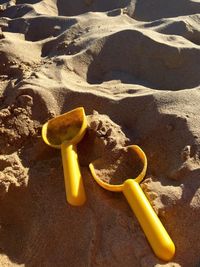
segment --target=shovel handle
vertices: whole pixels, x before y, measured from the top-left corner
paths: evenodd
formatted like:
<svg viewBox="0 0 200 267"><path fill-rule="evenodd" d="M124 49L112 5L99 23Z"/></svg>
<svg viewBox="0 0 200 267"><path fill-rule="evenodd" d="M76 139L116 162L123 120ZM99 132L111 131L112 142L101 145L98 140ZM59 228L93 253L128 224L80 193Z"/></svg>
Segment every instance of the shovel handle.
<svg viewBox="0 0 200 267"><path fill-rule="evenodd" d="M124 182L123 192L130 206L137 218L150 244L157 257L161 258L160 259L168 261L171 260L174 255L175 251L175 247L173 242L164 227L156 214L138 183L131 179L129 179Z"/></svg>
<svg viewBox="0 0 200 267"><path fill-rule="evenodd" d="M83 205L86 200L86 197L82 179L79 166L76 145L67 145L66 143L62 143L61 145L62 163L63 163L64 177L66 193L67 202L71 204L71 205L78 206Z"/></svg>

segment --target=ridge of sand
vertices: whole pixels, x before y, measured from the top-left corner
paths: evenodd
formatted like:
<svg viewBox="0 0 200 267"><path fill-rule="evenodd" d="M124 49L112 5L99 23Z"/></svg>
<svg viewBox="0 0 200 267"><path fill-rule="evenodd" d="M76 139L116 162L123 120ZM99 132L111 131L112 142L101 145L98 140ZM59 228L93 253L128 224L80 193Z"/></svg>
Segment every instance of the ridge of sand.
<svg viewBox="0 0 200 267"><path fill-rule="evenodd" d="M0 189L0 266L30 266L109 267L151 267L166 266L197 267L200 263L200 238L199 234L200 224L200 123L199 119L200 59L200 5L199 1L183 0L172 1L154 0L129 0L125 1L101 0L42 0L2 0L0 4ZM113 177L124 163L124 171L130 165L123 157L123 148L129 144L136 144L142 147L148 157L148 172L142 184L143 189L176 245L176 254L172 262L166 263L155 257L137 221L126 202L122 194L108 192L102 189L93 181L88 168L90 162L99 158L99 176ZM43 123L58 114L66 112L78 106L84 106L88 122L88 131L78 147L79 158L87 196L87 203L82 207L74 208L66 203L60 152L45 145L41 138L41 128ZM105 165L105 160L110 154L117 157L110 167Z"/></svg>

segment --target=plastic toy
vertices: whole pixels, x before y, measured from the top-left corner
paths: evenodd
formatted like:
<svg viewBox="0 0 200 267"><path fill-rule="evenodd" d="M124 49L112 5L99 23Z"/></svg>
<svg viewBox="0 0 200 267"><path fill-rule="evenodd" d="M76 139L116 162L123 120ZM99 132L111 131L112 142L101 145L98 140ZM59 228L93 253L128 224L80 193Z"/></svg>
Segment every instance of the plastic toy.
<svg viewBox="0 0 200 267"><path fill-rule="evenodd" d="M134 152L136 152L143 164L143 168L140 174L134 179L127 179L123 184L117 185L108 184L97 177L94 166L95 162L90 163L89 167L93 177L98 184L105 189L110 191L123 192L130 206L137 218L151 246L156 255L161 259L167 261L172 259L175 253L175 247L173 242L159 219L142 190L139 184L145 176L147 168L147 159L145 154L139 146L135 145L133 145L126 147Z"/></svg>
<svg viewBox="0 0 200 267"><path fill-rule="evenodd" d="M63 167L67 201L71 204L77 206L84 204L86 200L85 192L79 166L78 159L76 144L81 141L86 131L87 123L85 114L83 106L73 110L50 120L43 125L42 132L42 136L45 143L52 147L56 148L61 149Z"/></svg>

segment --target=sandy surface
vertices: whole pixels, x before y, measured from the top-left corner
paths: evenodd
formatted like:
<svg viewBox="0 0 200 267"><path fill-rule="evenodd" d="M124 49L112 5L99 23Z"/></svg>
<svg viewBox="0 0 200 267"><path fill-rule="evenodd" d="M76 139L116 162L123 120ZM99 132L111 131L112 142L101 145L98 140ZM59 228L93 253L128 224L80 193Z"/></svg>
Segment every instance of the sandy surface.
<svg viewBox="0 0 200 267"><path fill-rule="evenodd" d="M1 0L0 5L0 198L0 266L53 267L151 267L155 266L200 267L200 104L200 2L196 0L118 0L42 0L13 0L9 1ZM100 188L94 181L89 172L88 163L101 157L102 167L98 169L99 175L111 177L123 162L125 167L129 166L120 151L129 144L136 144L142 147L148 157L148 172L141 186L176 245L176 255L168 264L155 257L135 217L121 193L112 193ZM41 137L41 126L49 119L79 106L84 106L88 119L88 130L78 149L82 173L87 196L87 203L82 207L73 207L66 203L60 151L46 146ZM109 155L120 155L109 167Z"/></svg>

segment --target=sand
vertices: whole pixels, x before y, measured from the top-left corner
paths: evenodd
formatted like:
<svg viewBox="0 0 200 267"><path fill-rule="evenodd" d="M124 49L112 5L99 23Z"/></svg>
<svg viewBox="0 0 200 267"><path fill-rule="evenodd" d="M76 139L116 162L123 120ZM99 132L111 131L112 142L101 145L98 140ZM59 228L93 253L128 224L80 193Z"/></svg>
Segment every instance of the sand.
<svg viewBox="0 0 200 267"><path fill-rule="evenodd" d="M0 266L52 267L56 266L79 267L157 267L161 266L188 267L200 267L200 123L199 117L200 111L200 2L196 0L179 0L175 1L153 0L100 0L42 0L1 0L0 5L0 197ZM157 258L152 251L134 215L122 194L109 192L99 187L91 176L88 165L91 161L99 159L98 175L104 179L112 179L117 170L126 173L119 167L123 165L129 176L130 164L123 155L124 147L131 144L138 144L145 152L148 159L148 171L141 185L145 193L174 242L176 247L175 257L168 263ZM46 146L41 137L41 128L45 121L79 106L83 106L87 115L88 129L84 138L78 146L78 152L87 198L86 204L81 207L73 207L66 203L62 165L60 151ZM110 159L116 155L117 159L108 164Z"/></svg>
<svg viewBox="0 0 200 267"><path fill-rule="evenodd" d="M97 178L109 184L117 185L122 184L128 179L135 179L141 172L143 168L143 164L138 156L135 151L131 150L130 151L130 147L124 147L121 149L116 150L118 151L111 151L113 152L108 151L101 157L92 162Z"/></svg>

